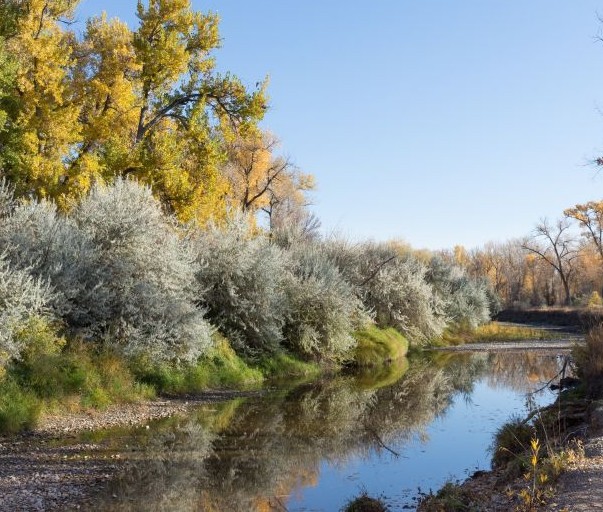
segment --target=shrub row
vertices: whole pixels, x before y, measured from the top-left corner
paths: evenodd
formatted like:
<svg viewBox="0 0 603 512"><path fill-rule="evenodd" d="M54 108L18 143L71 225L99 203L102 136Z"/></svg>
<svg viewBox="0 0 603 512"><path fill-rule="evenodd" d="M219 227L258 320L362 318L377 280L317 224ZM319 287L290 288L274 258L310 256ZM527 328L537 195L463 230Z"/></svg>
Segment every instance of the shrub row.
<svg viewBox="0 0 603 512"><path fill-rule="evenodd" d="M434 257L421 260L409 250L385 243L350 244L344 241L310 238L294 232L261 232L243 214L233 214L224 225L184 226L165 213L148 188L120 178L110 185L95 185L86 197L64 214L48 201L14 201L7 184L0 185L0 366L22 357L28 345L16 333L34 317L58 326L67 339L109 348L130 358L155 364L192 363L211 349L214 329L225 335L239 354L261 357L284 349L308 359L341 360L349 356L356 342L351 333L375 322L379 327L393 327L415 342L437 338L450 323L477 325L488 318L488 298L484 284L470 280L461 269Z"/></svg>

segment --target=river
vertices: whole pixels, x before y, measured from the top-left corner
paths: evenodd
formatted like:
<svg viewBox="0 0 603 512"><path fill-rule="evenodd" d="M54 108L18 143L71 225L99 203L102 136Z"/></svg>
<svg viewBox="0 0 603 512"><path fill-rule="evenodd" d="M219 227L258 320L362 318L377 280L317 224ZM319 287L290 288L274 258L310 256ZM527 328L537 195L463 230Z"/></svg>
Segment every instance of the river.
<svg viewBox="0 0 603 512"><path fill-rule="evenodd" d="M308 383L283 383L262 395L201 406L188 416L159 421L131 430L114 430L95 435L109 454L118 453L128 462L100 499L99 510L126 511L338 511L349 500L363 491L382 497L392 511L416 508L417 493L435 490L447 481L463 479L479 469L488 469L493 435L506 420L554 400L554 394L544 386L561 368L564 355L548 352L497 352L473 354L434 354L417 356L376 372L340 375Z"/></svg>

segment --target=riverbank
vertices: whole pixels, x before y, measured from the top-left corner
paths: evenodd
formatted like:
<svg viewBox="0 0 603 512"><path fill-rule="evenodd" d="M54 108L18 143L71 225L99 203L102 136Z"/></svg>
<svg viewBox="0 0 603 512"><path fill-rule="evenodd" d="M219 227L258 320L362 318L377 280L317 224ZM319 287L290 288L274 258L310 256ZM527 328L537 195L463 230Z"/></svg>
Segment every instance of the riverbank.
<svg viewBox="0 0 603 512"><path fill-rule="evenodd" d="M517 510L542 510L558 512L575 512L603 510L603 401L584 398L579 394L564 400L560 394L557 402L549 408L550 418L539 422L531 436L532 440L543 436L536 433L549 421L554 424L544 436L546 443L552 442L555 447L547 460L536 457L534 465L530 466L528 462L535 452L529 450L529 442L523 443L526 453L518 455L516 459L525 458L521 474L511 479L507 468L501 468L476 474L462 483L449 483L434 495L423 497L418 510L424 512L471 509L488 511ZM539 319L549 325L560 325L578 332L597 319L599 312L566 309L553 311L537 311L527 312L510 312L501 319L517 321L522 318ZM575 353L582 374L584 391L580 394L591 396L593 387L601 375L600 358L601 333L594 329L587 334L585 341ZM535 349L535 342L515 343L485 344L460 348L494 351L498 350ZM545 344L551 348L563 345L562 339ZM580 336L573 335L570 340L575 344ZM540 474L548 477L539 482Z"/></svg>
<svg viewBox="0 0 603 512"><path fill-rule="evenodd" d="M458 485L450 483L435 494L435 500L424 497L418 508L418 512L431 512L445 510L478 510L482 511L539 510L550 512L590 512L596 510L603 510L603 402L592 403L588 417L588 422L575 426L573 430L581 433L580 443L575 445L572 451L566 451L562 471L555 482L546 483L546 490L541 497L542 501L530 509L521 493L530 492L531 482L522 476L509 480L505 470L481 471ZM545 483L538 484L544 491Z"/></svg>
<svg viewBox="0 0 603 512"><path fill-rule="evenodd" d="M194 407L202 404L222 401L243 396L255 395L261 392L219 391L210 391L193 397L184 398L162 398L138 403L113 405L104 410L44 416L36 428L24 433L0 437L0 511L94 510L94 498L121 467L123 462L119 453L108 454L98 442L79 442L78 437L83 433L118 427L145 428L148 422L177 415L185 415Z"/></svg>

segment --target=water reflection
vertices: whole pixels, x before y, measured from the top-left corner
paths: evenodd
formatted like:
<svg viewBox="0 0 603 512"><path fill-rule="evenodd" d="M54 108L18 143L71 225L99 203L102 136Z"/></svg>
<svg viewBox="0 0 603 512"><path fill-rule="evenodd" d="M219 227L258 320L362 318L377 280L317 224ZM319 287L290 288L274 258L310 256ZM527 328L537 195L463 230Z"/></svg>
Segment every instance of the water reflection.
<svg viewBox="0 0 603 512"><path fill-rule="evenodd" d="M266 396L204 406L187 418L153 423L149 429L139 429L124 436L112 435L108 444L114 450L125 445L137 447L126 454L128 462L121 474L104 495L99 509L125 511L195 510L218 511L286 510L298 491L318 484L325 464L342 468L350 463L399 452L405 457L405 449L414 439L425 437L427 427L443 416L456 396L470 397L476 382L485 377L494 386L521 390L534 389L533 380L547 381L558 372L559 358L525 354L464 355L439 354L414 358L378 372L339 376L290 389L282 389ZM349 496L358 490L351 481Z"/></svg>

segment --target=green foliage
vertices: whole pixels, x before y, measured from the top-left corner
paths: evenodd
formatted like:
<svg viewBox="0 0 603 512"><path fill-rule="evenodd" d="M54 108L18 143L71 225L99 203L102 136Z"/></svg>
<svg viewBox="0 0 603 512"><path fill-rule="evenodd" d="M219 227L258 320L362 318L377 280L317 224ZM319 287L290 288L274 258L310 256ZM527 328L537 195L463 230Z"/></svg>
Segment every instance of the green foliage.
<svg viewBox="0 0 603 512"><path fill-rule="evenodd" d="M153 396L153 389L136 382L125 362L118 354L107 351L96 353L88 346L75 343L61 352L37 352L22 361L15 363L10 372L16 377L23 388L28 389L51 404L60 405L60 400L71 397L77 397L82 407L102 408L112 403L129 402Z"/></svg>
<svg viewBox="0 0 603 512"><path fill-rule="evenodd" d="M253 363L267 378L278 380L293 377L309 377L318 375L321 370L317 363L303 361L291 355L284 352L279 352L270 356L261 357Z"/></svg>
<svg viewBox="0 0 603 512"><path fill-rule="evenodd" d="M41 400L32 392L25 389L15 380L9 376L3 379L0 383L0 433L14 433L23 430L29 429L35 426L42 408Z"/></svg>
<svg viewBox="0 0 603 512"><path fill-rule="evenodd" d="M354 333L357 344L354 350L353 363L358 366L363 367L379 366L401 358L407 354L409 345L407 339L400 333L393 328L387 328L383 329L376 326L369 326Z"/></svg>
<svg viewBox="0 0 603 512"><path fill-rule="evenodd" d="M159 392L171 394L198 393L214 388L252 388L262 384L263 378L261 371L252 368L235 353L226 339L215 333L215 346L195 363L186 365L162 364L158 365L140 360L134 364L134 371L140 381L150 385Z"/></svg>

